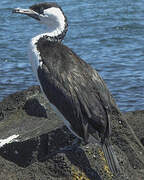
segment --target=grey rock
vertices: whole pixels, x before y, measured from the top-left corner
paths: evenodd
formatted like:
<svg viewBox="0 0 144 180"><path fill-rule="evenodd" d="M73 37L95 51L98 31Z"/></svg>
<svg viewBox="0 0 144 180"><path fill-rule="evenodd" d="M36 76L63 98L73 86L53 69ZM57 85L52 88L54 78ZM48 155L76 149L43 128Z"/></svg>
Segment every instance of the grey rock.
<svg viewBox="0 0 144 180"><path fill-rule="evenodd" d="M144 145L144 110L139 111L137 110L138 111L129 112L125 113L124 116L128 122L132 127L135 133L143 145Z"/></svg>
<svg viewBox="0 0 144 180"><path fill-rule="evenodd" d="M115 179L120 180L134 180L138 179L140 180L144 179L144 147L140 141L144 136L138 132L138 127L143 134L142 123L142 118L144 118L144 112L134 112L122 114L120 111L113 110L112 129L112 141L113 147L121 168L121 172L116 178L112 175L108 167L101 148L98 144L79 145L77 148L68 150L67 147L71 147L75 138L64 125L63 123L51 108L47 100L40 91L39 86L33 86L27 90L13 94L5 98L0 103L0 175L0 179L5 180L72 180L77 180L81 179L86 180L111 180ZM17 138L2 146L1 142L14 135L17 135ZM130 122L130 119L134 118L135 116L137 120L137 125L135 128L134 122Z"/></svg>

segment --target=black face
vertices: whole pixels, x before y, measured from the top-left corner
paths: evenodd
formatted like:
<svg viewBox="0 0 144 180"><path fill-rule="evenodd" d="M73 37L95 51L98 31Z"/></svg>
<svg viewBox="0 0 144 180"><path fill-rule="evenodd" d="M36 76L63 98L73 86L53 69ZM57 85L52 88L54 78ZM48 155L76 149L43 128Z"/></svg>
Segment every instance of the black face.
<svg viewBox="0 0 144 180"><path fill-rule="evenodd" d="M39 14L43 14L43 12L44 10L52 7L56 7L61 8L55 3L38 3L40 4L36 4L30 7L30 9L31 9Z"/></svg>

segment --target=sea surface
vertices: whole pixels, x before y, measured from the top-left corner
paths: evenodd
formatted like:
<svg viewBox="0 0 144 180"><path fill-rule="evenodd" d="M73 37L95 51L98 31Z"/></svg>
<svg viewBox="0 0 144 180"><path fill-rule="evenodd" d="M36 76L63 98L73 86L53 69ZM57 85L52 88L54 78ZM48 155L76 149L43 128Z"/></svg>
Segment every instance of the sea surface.
<svg viewBox="0 0 144 180"><path fill-rule="evenodd" d="M69 26L69 30L63 43L74 50L77 54L98 71L107 84L119 107L123 111L127 111L140 110L144 109L144 0L84 0L80 1L76 0L55 0L63 9L68 19ZM33 85L37 84L36 80L32 73L31 67L28 58L28 45L31 38L45 31L45 29L37 22L29 17L16 14L12 14L12 9L17 7L28 8L29 6L42 1L36 0L1 0L0 5L0 101L9 94L25 89Z"/></svg>

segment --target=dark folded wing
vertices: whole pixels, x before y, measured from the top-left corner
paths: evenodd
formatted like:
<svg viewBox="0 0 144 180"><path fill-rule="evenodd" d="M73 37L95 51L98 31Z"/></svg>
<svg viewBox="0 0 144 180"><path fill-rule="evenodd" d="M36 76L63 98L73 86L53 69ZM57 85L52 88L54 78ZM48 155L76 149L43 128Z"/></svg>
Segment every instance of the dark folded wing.
<svg viewBox="0 0 144 180"><path fill-rule="evenodd" d="M108 90L105 84L96 71L94 70L86 63L78 57L71 51L69 53L65 52L65 53L59 55L59 61L45 60L41 68L39 67L38 71L38 75L44 92L47 97L51 103L55 105L58 109L70 123L72 128L78 135L86 140L88 137L88 131L87 133L88 124L96 130L101 133L105 133L107 129L108 125L108 119L106 110L110 107L113 102L110 95Z"/></svg>

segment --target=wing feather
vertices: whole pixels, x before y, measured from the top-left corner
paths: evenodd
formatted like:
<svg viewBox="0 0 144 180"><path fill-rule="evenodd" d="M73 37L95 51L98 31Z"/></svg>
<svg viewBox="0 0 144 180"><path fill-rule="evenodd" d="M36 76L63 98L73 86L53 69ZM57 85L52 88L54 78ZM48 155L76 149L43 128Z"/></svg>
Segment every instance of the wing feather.
<svg viewBox="0 0 144 180"><path fill-rule="evenodd" d="M55 105L58 109L70 123L73 130L81 137L86 140L88 139L88 125L93 127L95 131L98 131L104 135L107 130L109 125L107 113L111 106L115 104L103 80L93 68L81 59L74 53L70 49L65 46L61 45L54 48L50 50L54 55L50 57L43 57L43 66L38 68L38 75L44 92L51 103Z"/></svg>

